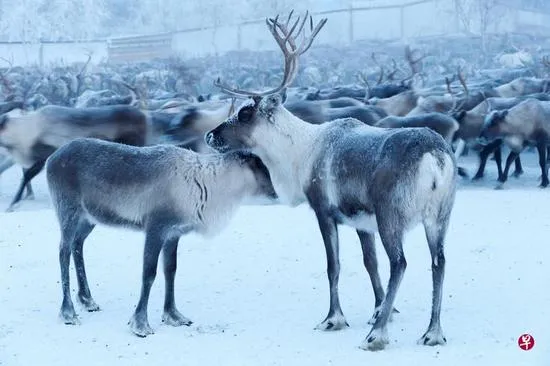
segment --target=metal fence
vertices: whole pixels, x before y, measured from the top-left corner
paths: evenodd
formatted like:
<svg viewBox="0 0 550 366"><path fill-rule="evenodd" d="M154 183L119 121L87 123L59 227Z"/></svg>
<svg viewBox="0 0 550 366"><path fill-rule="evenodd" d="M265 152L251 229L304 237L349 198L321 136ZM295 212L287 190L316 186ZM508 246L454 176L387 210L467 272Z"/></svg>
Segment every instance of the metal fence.
<svg viewBox="0 0 550 366"><path fill-rule="evenodd" d="M88 42L70 42L33 44L17 43L0 43L0 54L5 59L11 59L14 65L18 65L84 62L91 52L93 64L103 61L120 62L141 61L172 56L187 58L214 55L237 50L273 50L276 46L266 28L264 19L255 19L236 24L213 27L207 27L179 30L175 32L131 37L118 37L107 40ZM480 25L475 23L476 15L472 16L472 29L465 29L459 18L455 0L408 0L398 4L388 5L359 6L313 13L315 18L326 17L330 19L316 40L316 44L344 45L359 40L373 39L388 40L409 40L418 37L435 36L465 32L479 32ZM542 32L549 32L550 15L536 10L525 10L514 8L498 17L485 31L490 32L510 32L527 29Z"/></svg>

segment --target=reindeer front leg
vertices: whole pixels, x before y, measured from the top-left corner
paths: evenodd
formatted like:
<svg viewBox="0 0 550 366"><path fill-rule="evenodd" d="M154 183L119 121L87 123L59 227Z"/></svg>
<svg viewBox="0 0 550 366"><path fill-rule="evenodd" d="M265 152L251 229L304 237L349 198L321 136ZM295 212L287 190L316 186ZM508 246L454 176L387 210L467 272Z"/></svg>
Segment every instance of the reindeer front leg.
<svg viewBox="0 0 550 366"><path fill-rule="evenodd" d="M349 326L342 312L339 299L338 286L340 269L339 254L339 241L336 221L323 209L314 209L315 211L319 226L323 239L326 251L327 261L327 270L330 292L330 305L328 314L323 322L316 326L316 329L323 330L339 330Z"/></svg>
<svg viewBox="0 0 550 366"><path fill-rule="evenodd" d="M539 143L538 145L537 143L537 148L539 156L539 163L541 170L541 183L538 187L545 188L549 185L548 171L547 162L547 147L545 143Z"/></svg>

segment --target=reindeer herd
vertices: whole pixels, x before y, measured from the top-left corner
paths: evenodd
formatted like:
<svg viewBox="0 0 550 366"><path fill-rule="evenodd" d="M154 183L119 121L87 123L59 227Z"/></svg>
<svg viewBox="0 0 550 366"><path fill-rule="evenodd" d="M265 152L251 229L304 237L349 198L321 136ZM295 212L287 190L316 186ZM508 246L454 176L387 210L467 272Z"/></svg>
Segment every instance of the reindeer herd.
<svg viewBox="0 0 550 366"><path fill-rule="evenodd" d="M482 179L487 161L492 153L497 164L499 188L506 182L512 163L517 177L523 173L519 154L531 145L537 148L541 170L541 187L548 187L547 154L550 132L550 80L523 76L504 82L468 83L461 69L441 86L417 87L424 57L407 47L404 54L411 73L401 80L395 80L399 70L395 59L390 73L382 65L374 83L371 76L359 73L360 85L312 91L306 87L290 87L298 74L300 57L306 53L325 24L326 18L315 25L309 15L292 20L292 12L286 20L266 19L267 26L284 57L284 74L278 86L263 92L235 88L218 78L213 84L224 93L192 100L175 95L161 103L149 99L122 79L111 81L130 90L130 97L80 89L85 67L77 74L72 105L39 105L43 96L7 97L0 107L0 145L4 150L0 173L14 165L22 167L23 179L8 210L13 210L24 198L33 198L31 180L45 168L49 190L61 232L59 255L63 295L60 316L65 324L80 324L70 294L69 267L71 254L75 265L79 301L88 312L101 309L91 295L84 264L83 243L98 223L129 228L145 232L142 286L139 301L129 323L132 333L142 337L153 334L146 311L161 251L166 285L163 322L174 327L193 323L179 312L175 304L174 287L179 237L193 231L207 236L218 234L241 204L285 204L293 207L306 202L315 213L326 252L330 300L328 313L317 329L338 330L348 326L340 305L338 286L340 271L338 225L354 227L361 243L364 264L374 292L374 312L369 321L373 326L360 347L366 350L382 350L389 342L386 325L395 311L394 301L407 265L403 249L404 234L419 224L424 226L432 260L433 294L430 323L418 343L429 346L446 344L440 321L445 264L444 243L454 203L459 176L466 180L468 172L457 164L466 147L475 148L481 161L473 179ZM390 263L390 276L386 291L381 284L375 248L375 233L379 234ZM501 153L504 145L510 150L503 170ZM452 88L457 79L463 87L461 92ZM93 100L92 107L81 100ZM310 33L305 35L308 21Z"/></svg>

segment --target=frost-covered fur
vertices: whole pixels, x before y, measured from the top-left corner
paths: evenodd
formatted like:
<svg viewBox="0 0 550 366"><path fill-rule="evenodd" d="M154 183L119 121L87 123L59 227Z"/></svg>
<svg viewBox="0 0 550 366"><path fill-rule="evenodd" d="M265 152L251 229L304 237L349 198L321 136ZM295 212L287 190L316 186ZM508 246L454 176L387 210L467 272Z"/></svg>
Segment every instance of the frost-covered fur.
<svg viewBox="0 0 550 366"><path fill-rule="evenodd" d="M193 231L206 236L218 234L240 205L255 197L273 200L276 196L266 168L256 156L244 153L212 154L200 154L170 145L160 145L141 148L94 139L76 139L57 150L47 161L46 165L48 185L61 230L60 259L63 299L60 315L66 324L78 324L78 319L71 300L69 280L69 263L72 250L79 290L78 298L88 311L100 310L91 295L86 277L82 252L83 243L97 223L132 228L145 232L145 237L142 290L136 310L130 321L131 330L137 335L144 337L153 333L147 319L147 306L150 290L156 275L157 262L161 249L164 254L164 268L166 287L163 321L175 326L192 324L176 308L174 300L174 282L177 247L180 236Z"/></svg>
<svg viewBox="0 0 550 366"><path fill-rule="evenodd" d="M207 143L220 151L247 150L259 156L269 169L275 189L281 201L294 206L306 201L315 212L327 253L327 268L330 290L330 307L327 317L317 328L325 330L337 330L347 326L338 297L339 261L338 224L348 224L356 229L361 242L365 267L370 276L375 296L374 325L361 348L372 350L383 349L388 342L386 329L398 288L406 266L402 244L405 233L419 223L423 223L431 252L434 288L432 314L428 330L421 339L422 344L432 345L445 343L439 322L445 261L443 244L455 198L457 169L451 148L440 135L427 128L386 129L368 126L354 119L342 119L319 125L311 125L297 118L282 106L279 94L263 98L256 97L225 122L206 135ZM387 294L385 294L378 274L374 238L374 232L379 232L390 261L391 271Z"/></svg>
<svg viewBox="0 0 550 366"><path fill-rule="evenodd" d="M521 77L513 80L508 83L502 85L495 88L495 90L499 96L504 97L513 97L537 93L545 93L550 91L550 79L542 79L531 77Z"/></svg>
<svg viewBox="0 0 550 366"><path fill-rule="evenodd" d="M412 116L405 116L401 117L395 116L389 116L382 119L375 124L376 127L391 128L416 127L426 127L431 129L438 133L450 144L452 143L455 132L458 130L459 126L458 122L453 118L445 114L436 112L432 112L430 113L420 114Z"/></svg>
<svg viewBox="0 0 550 366"><path fill-rule="evenodd" d="M372 98L368 100L368 104L376 106L383 109L388 115L400 116L404 116L408 114L412 110L416 107L419 97L415 91L410 90L395 95L387 98Z"/></svg>

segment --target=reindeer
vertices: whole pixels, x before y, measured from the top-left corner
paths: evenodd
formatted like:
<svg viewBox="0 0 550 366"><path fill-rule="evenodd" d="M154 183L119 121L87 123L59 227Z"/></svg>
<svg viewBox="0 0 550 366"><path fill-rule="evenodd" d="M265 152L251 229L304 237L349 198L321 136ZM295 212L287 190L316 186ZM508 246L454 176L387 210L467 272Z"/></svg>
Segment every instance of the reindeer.
<svg viewBox="0 0 550 366"><path fill-rule="evenodd" d="M13 211L16 205L22 198L23 191L30 181L41 172L48 157L59 147L75 138L82 137L95 137L131 145L142 146L153 142L149 117L136 108L129 106L116 106L81 108L77 108L49 105L31 113L15 115L11 114L4 114L0 116L0 146L6 148L16 162L24 168L23 178L15 196L7 211Z"/></svg>
<svg viewBox="0 0 550 366"><path fill-rule="evenodd" d="M499 183L495 188L502 189L505 182L506 182L511 164L518 158L521 151L528 145L533 144L537 147L542 175L540 187L545 189L549 183L547 161L547 148L550 142L550 101L542 101L534 98L530 98L509 109L497 110L491 112L485 119L480 135L483 139L492 140L501 138L506 145L512 150L507 158L503 175L499 179Z"/></svg>
<svg viewBox="0 0 550 366"><path fill-rule="evenodd" d="M392 60L393 70L386 75L387 81L390 81L382 84L385 74L385 70L383 66L382 67L376 58L376 56L374 52L370 55L374 62L380 69L380 73L375 86L371 87L367 77L363 72L359 72L357 76L359 80L365 87L365 94L364 101L367 101L372 98L377 98L382 99L391 97L409 90L411 90L412 83L405 80L410 79L410 77L402 80L397 84L392 82L394 79L396 74L400 71L394 58ZM419 58L416 62L420 62ZM415 61L411 61L414 65Z"/></svg>
<svg viewBox="0 0 550 366"><path fill-rule="evenodd" d="M174 284L177 262L177 247L180 236L192 232L210 236L218 234L240 204L256 198L274 200L276 196L267 169L257 157L246 153L210 154L198 154L188 150L169 145L137 147L90 138L78 138L61 147L49 157L46 163L47 181L61 232L59 255L63 296L60 315L65 324L80 324L70 296L69 264L71 253L73 257L79 290L78 299L89 312L101 310L90 293L84 265L83 246L85 240L94 228L96 222L107 225L136 229L145 232L142 290L138 304L129 323L132 332L141 338L154 333L148 322L147 307L151 287L155 279L159 253L163 251L166 288L162 322L174 326L189 325L193 322L181 314L176 307L174 297Z"/></svg>
<svg viewBox="0 0 550 366"><path fill-rule="evenodd" d="M370 277L375 297L375 312L371 320L374 324L361 346L365 350L381 350L388 344L387 326L399 285L407 265L402 246L405 232L422 222L425 228L432 259L433 283L432 316L428 328L419 342L425 345L435 345L447 343L439 324L445 263L444 241L454 203L457 181L457 167L451 148L440 135L427 128L386 129L369 126L351 118L341 119L319 125L309 124L290 113L284 106L279 92L290 85L297 73L299 56L308 50L317 34L326 22L325 18L314 27L310 17L311 34L298 45L295 40L301 32L308 13L297 29L299 18L289 31L290 15L285 25L276 19L266 19L267 26L285 57L284 76L279 86L265 92L254 92L232 88L218 79L214 84L230 95L250 97L249 102L224 122L206 135L206 143L221 152L244 150L256 154L267 166L280 201L294 207L306 201L315 213L326 249L330 299L328 315L316 328L323 330L337 330L349 326L341 309L338 291L340 267L339 256L338 225L343 224L356 228L362 247L364 265ZM387 295L383 290L378 272L374 240L374 232L379 233L389 258L391 271Z"/></svg>
<svg viewBox="0 0 550 366"><path fill-rule="evenodd" d="M367 124L372 125L387 115L383 109L373 106L366 106L360 102L351 98L342 98L327 100L310 101L304 100L288 101L284 92L284 106L294 115L307 122L314 124L320 124L340 118L353 117ZM227 103L214 110L209 110L194 106L188 107L171 119L170 126L162 132L177 143L181 146L185 146L197 152L206 152L211 150L204 142L204 135L220 124L232 114L234 108L234 104Z"/></svg>
<svg viewBox="0 0 550 366"><path fill-rule="evenodd" d="M499 96L504 97L514 97L524 95L539 93L545 93L550 91L550 79L541 79L533 77L520 77L513 80L508 83L502 85L495 88Z"/></svg>
<svg viewBox="0 0 550 366"><path fill-rule="evenodd" d="M459 122L460 127L456 134L456 138L466 141L477 141L483 127L486 116L493 110L502 110L511 108L523 101L529 98L534 98L545 101L550 100L550 95L543 93L538 93L524 96L504 98L500 97L494 97L488 98L469 111L460 111L453 113L453 117ZM483 178L487 160L492 152L497 166L499 182L503 179L502 159L502 139L494 139L479 151L480 164L475 175L472 179L477 180ZM515 160L515 170L513 174L516 178L524 173L519 155Z"/></svg>

